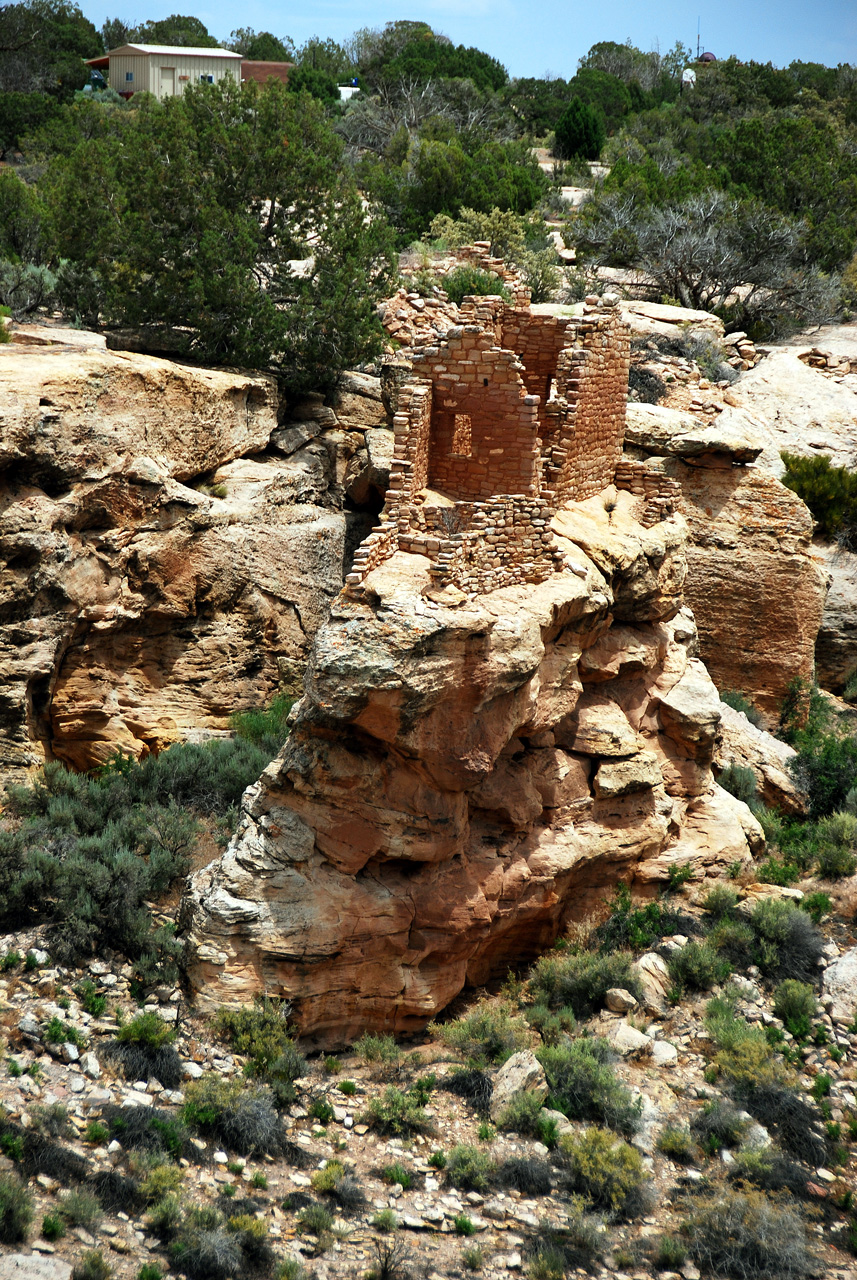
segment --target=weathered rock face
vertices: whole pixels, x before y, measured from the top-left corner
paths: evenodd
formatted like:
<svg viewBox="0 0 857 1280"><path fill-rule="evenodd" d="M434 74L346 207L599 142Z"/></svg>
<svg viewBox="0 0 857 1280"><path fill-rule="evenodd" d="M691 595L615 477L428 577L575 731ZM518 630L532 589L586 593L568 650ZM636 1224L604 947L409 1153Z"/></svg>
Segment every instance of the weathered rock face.
<svg viewBox="0 0 857 1280"><path fill-rule="evenodd" d="M348 566L349 546L366 531L358 516L353 537L342 509L342 484L349 458L364 446L363 428L349 430L348 411L377 423L386 420L377 385L347 391L358 404L339 417L316 398L300 409L300 419L277 430L276 392L267 378L185 367L162 360L98 348L13 346L0 349L0 452L4 470L0 499L0 560L3 564L0 650L0 769L7 775L54 756L81 768L93 767L119 750L139 757L190 733L225 730L233 710L266 701L283 681L297 687L309 647ZM292 432L277 448L269 439Z"/></svg>
<svg viewBox="0 0 857 1280"><path fill-rule="evenodd" d="M812 519L805 504L762 464L744 465L763 452L765 427L741 409L726 409L712 426L700 427L690 415L655 406L629 404L627 446L635 455L649 458L681 486L679 506L689 525L687 599L696 617L701 655L718 688L752 692L754 701L773 726L790 681L796 676L807 678L812 675L815 643L824 608L828 573L812 545Z"/></svg>
<svg viewBox="0 0 857 1280"><path fill-rule="evenodd" d="M823 559L829 574L830 583L820 630L816 645L816 676L821 687L838 694L842 693L848 680L857 669L857 555L834 544L816 543L816 551Z"/></svg>
<svg viewBox="0 0 857 1280"><path fill-rule="evenodd" d="M759 798L767 805L788 814L805 814L807 807L808 799L797 786L788 764L797 754L792 747L752 724L744 714L723 703L721 707L721 718L715 746L714 767L717 777L729 764L751 769L755 775Z"/></svg>
<svg viewBox="0 0 857 1280"><path fill-rule="evenodd" d="M607 509L598 498L562 509L553 523L567 567L536 586L513 587L447 605L429 597L428 560L399 551L366 577L362 598L339 597L315 641L306 689L287 748L246 795L239 830L224 856L194 877L184 905L192 984L205 1003L245 1000L256 990L288 994L300 1030L319 1044L344 1043L364 1028L402 1031L422 1026L468 982L477 983L546 947L569 917L585 915L618 877L653 883L674 861L692 862L700 875L746 857L763 837L749 810L713 784L711 760L720 713L717 693L695 653L694 619L682 606L684 523L677 517L645 531L633 521L631 496L613 493Z"/></svg>

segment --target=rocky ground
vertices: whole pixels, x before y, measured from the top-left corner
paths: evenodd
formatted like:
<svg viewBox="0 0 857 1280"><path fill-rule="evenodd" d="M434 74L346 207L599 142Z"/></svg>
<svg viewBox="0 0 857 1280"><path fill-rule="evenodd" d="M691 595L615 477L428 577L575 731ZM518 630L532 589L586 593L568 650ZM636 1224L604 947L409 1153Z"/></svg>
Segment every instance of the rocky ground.
<svg viewBox="0 0 857 1280"><path fill-rule="evenodd" d="M237 1154L217 1143L193 1137L193 1159L178 1160L184 1203L236 1209L262 1223L276 1255L304 1263L307 1275L326 1280L376 1274L453 1278L475 1271L487 1277L554 1275L538 1269L533 1257L550 1228L562 1231L578 1221L558 1155L536 1140L500 1130L489 1119L517 1086L544 1096L543 1079L526 1049L503 1068L488 1067L494 1090L489 1115L444 1088L462 1062L440 1039L422 1035L375 1063L356 1050L311 1061L281 1119L290 1141L289 1159ZM4 1058L0 1081L2 1172L20 1171L23 1157L10 1135L43 1133L39 1172L28 1179L36 1214L26 1242L2 1247L0 1276L65 1279L88 1251L100 1249L117 1280L132 1280L145 1262L170 1271L163 1241L142 1206L82 1214L70 1200L66 1234L50 1243L41 1232L42 1223L63 1212L67 1194L113 1171L140 1182L141 1156L97 1123L112 1108L149 1108L163 1120L180 1116L188 1083L210 1071L227 1080L240 1078L244 1060L212 1035L210 1022L193 1014L178 990L158 989L141 1002L131 998L131 966L105 957L75 971L55 967L32 934L4 938L0 995ZM712 1197L728 1184L748 1147L767 1147L772 1136L744 1113L741 1139L710 1156L698 1146L678 1164L659 1149L665 1128L684 1126L722 1090L711 1078L712 1043L703 1019L709 991L670 1004L665 964L656 953L686 946L687 938L673 935L637 961L643 989L639 1001L617 990L607 993L607 1005L578 1029L606 1038L615 1049L617 1077L640 1099L642 1124L631 1144L641 1154L651 1193L628 1222L599 1218L593 1256L565 1274L694 1280L701 1272L689 1256L672 1266L656 1264L661 1236L678 1236L692 1196ZM752 1024L781 1029L804 1095L826 1077L829 1122L846 1130L857 1109L857 1035L851 1022L857 951L851 926L837 915L826 920L820 1010L813 1039L798 1045L772 1012L770 988L753 968L737 980L738 1014ZM849 1142L821 1166L807 1170L803 1208L817 1276L857 1277L843 1237L844 1207L857 1176L857 1156ZM176 1030L184 1082L168 1090L156 1079L125 1080L105 1052L121 1025L143 1009ZM398 1137L380 1135L367 1121L369 1106L392 1085L404 1091L431 1074L436 1081L425 1100L429 1131ZM483 1153L495 1168L479 1191L452 1186L433 1154L466 1143ZM314 1172L339 1160L360 1187L347 1206L320 1191ZM533 1160L548 1178L541 1195L501 1185L506 1161ZM333 1224L319 1235L300 1225L300 1212L316 1201L330 1209ZM738 890L750 904L763 895L802 894L751 883ZM476 991L453 1012L497 1006L499 997ZM692 885L673 900L692 917L700 915ZM87 1001L103 995L106 1005L96 1016L85 1011L79 993L88 979ZM378 1273L379 1254L396 1246L398 1266ZM551 1112L562 1130L579 1134L586 1127ZM377 1216L390 1209L398 1230L380 1231ZM519 983L504 993L527 998Z"/></svg>

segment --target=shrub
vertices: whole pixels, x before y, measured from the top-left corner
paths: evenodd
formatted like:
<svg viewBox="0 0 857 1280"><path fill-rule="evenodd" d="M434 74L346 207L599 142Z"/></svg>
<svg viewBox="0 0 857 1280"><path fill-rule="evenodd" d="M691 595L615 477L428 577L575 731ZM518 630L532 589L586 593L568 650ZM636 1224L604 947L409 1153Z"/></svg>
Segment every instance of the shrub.
<svg viewBox="0 0 857 1280"><path fill-rule="evenodd" d="M812 1260L807 1248L804 1226L798 1214L788 1208L781 1207L758 1193L743 1194L728 1192L713 1201L701 1204L692 1212L684 1226L690 1254L699 1266L716 1274L734 1275L750 1280L754 1277L783 1277L789 1280L809 1274L812 1269Z"/></svg>
<svg viewBox="0 0 857 1280"><path fill-rule="evenodd" d="M354 1082L350 1080L345 1080L337 1083L337 1089L345 1095L350 1097L356 1095L356 1086Z"/></svg>
<svg viewBox="0 0 857 1280"><path fill-rule="evenodd" d="M149 1224L154 1232L163 1236L172 1236L182 1221L184 1214L182 1202L177 1194L168 1194L153 1204L148 1211L147 1218Z"/></svg>
<svg viewBox="0 0 857 1280"><path fill-rule="evenodd" d="M857 857L847 848L831 846L825 846L820 850L817 860L817 874L824 879L838 879L852 875L857 867Z"/></svg>
<svg viewBox="0 0 857 1280"><path fill-rule="evenodd" d="M504 1161L497 1171L497 1180L500 1185L520 1192L526 1197L549 1195L552 1188L551 1166L545 1161L532 1157L515 1157Z"/></svg>
<svg viewBox="0 0 857 1280"><path fill-rule="evenodd" d="M155 1011L138 1015L119 1029L116 1038L119 1042L137 1045L152 1050L158 1050L175 1041L176 1033Z"/></svg>
<svg viewBox="0 0 857 1280"><path fill-rule="evenodd" d="M541 1101L532 1092L520 1091L512 1095L506 1107L498 1118L498 1125L500 1129L531 1135L537 1134L541 1115L543 1109Z"/></svg>
<svg viewBox="0 0 857 1280"><path fill-rule="evenodd" d="M191 1211L187 1214L175 1239L170 1243L169 1254L174 1267L183 1271L190 1280L226 1280L242 1273L244 1266L244 1259L240 1241L235 1234L225 1230L219 1218L204 1210Z"/></svg>
<svg viewBox="0 0 857 1280"><path fill-rule="evenodd" d="M630 888L621 881L616 887L609 918L595 931L601 953L617 965L622 964L621 951L627 947L638 953L650 949L661 937L693 931L694 921L671 906L655 901L633 908ZM627 986L626 981L618 975L613 975L619 977L619 981L608 981L605 990L612 986ZM677 874L687 878L687 871L680 869ZM634 995L638 993L631 987L627 987Z"/></svg>
<svg viewBox="0 0 857 1280"><path fill-rule="evenodd" d="M254 1188L262 1190L267 1190L268 1186L268 1180L266 1175L260 1171L253 1172L251 1179L251 1184Z"/></svg>
<svg viewBox="0 0 857 1280"><path fill-rule="evenodd" d="M815 892L805 895L798 906L809 915L815 925L819 925L823 917L831 911L832 905L831 899L825 892Z"/></svg>
<svg viewBox="0 0 857 1280"><path fill-rule="evenodd" d="M660 1152L675 1162L680 1163L692 1163L696 1157L696 1145L689 1131L681 1126L673 1125L666 1125L662 1131L658 1139L657 1145Z"/></svg>
<svg viewBox="0 0 857 1280"><path fill-rule="evenodd" d="M784 859L780 859L774 856L770 856L757 867L757 875L760 882L776 885L782 887L788 887L796 882L800 878L801 870L799 866L794 863Z"/></svg>
<svg viewBox="0 0 857 1280"><path fill-rule="evenodd" d="M204 1134L209 1134L239 1154L248 1155L256 1152L275 1154L282 1150L284 1134L270 1091L240 1081L228 1081L213 1073L207 1073L198 1080L190 1082L185 1091L185 1102L182 1112L184 1121Z"/></svg>
<svg viewBox="0 0 857 1280"><path fill-rule="evenodd" d="M742 1018L736 1016L734 1001L728 996L710 1000L706 1012L706 1025L719 1049L715 1057L716 1068L728 1084L744 1092L754 1089L761 1085L791 1083L792 1074L782 1061L775 1056L765 1033L760 1027L749 1024Z"/></svg>
<svg viewBox="0 0 857 1280"><path fill-rule="evenodd" d="M404 1190L410 1189L413 1184L413 1179L410 1172L399 1161L384 1168L382 1174L384 1180L394 1185L397 1184L401 1185Z"/></svg>
<svg viewBox="0 0 857 1280"><path fill-rule="evenodd" d="M777 1191L785 1190L799 1197L804 1197L807 1192L808 1175L806 1169L788 1158L771 1146L746 1148L737 1153L729 1177L752 1185L762 1190Z"/></svg>
<svg viewBox="0 0 857 1280"><path fill-rule="evenodd" d="M24 1241L33 1218L33 1205L32 1198L24 1185L16 1175L0 1173L0 1243L12 1244Z"/></svg>
<svg viewBox="0 0 857 1280"><path fill-rule="evenodd" d="M146 1202L150 1204L159 1200L167 1195L178 1191L184 1179L184 1174L181 1168L172 1164L156 1164L149 1168L141 1182L140 1190Z"/></svg>
<svg viewBox="0 0 857 1280"><path fill-rule="evenodd" d="M594 1038L581 1038L566 1046L545 1046L536 1054L545 1070L550 1090L548 1102L551 1108L562 1112L571 1119L605 1124L628 1136L636 1131L640 1122L640 1103L633 1100L631 1094L616 1078L610 1065L613 1055L605 1041Z"/></svg>
<svg viewBox="0 0 857 1280"><path fill-rule="evenodd" d="M787 979L778 985L774 993L773 1011L776 1016L782 1020L790 1033L801 1040L809 1035L813 1019L816 1015L818 1007L812 987L807 984L794 979Z"/></svg>
<svg viewBox="0 0 857 1280"><path fill-rule="evenodd" d="M373 1035L367 1032L362 1035L354 1044L354 1051L368 1063L377 1067L383 1073L390 1072L398 1067L401 1057L401 1052L392 1036L388 1035Z"/></svg>
<svg viewBox="0 0 857 1280"><path fill-rule="evenodd" d="M809 796L809 816L811 820L817 820L845 807L848 794L854 786L857 775L857 740L847 736L840 737L837 733L811 733L805 730L796 735L797 756L788 762L798 784Z"/></svg>
<svg viewBox="0 0 857 1280"><path fill-rule="evenodd" d="M570 101L555 127L555 153L559 158L568 160L580 157L589 160L597 160L605 141L606 131L603 113L575 95Z"/></svg>
<svg viewBox="0 0 857 1280"><path fill-rule="evenodd" d="M401 1091L393 1086L388 1086L382 1097L371 1099L365 1118L365 1122L380 1132L399 1136L416 1132L431 1132L433 1128L432 1121L414 1097Z"/></svg>
<svg viewBox="0 0 857 1280"><path fill-rule="evenodd" d="M670 1235L663 1235L658 1242L655 1260L656 1267L662 1270L677 1271L685 1264L687 1257L687 1246L680 1238Z"/></svg>
<svg viewBox="0 0 857 1280"><path fill-rule="evenodd" d="M303 1209L298 1216L298 1227L301 1233L322 1236L329 1232L333 1225L333 1216L325 1207L319 1204L312 1204Z"/></svg>
<svg viewBox="0 0 857 1280"><path fill-rule="evenodd" d="M42 1237L50 1242L56 1241L64 1236L66 1231L65 1224L60 1214L56 1213L44 1215L42 1223L41 1233Z"/></svg>
<svg viewBox="0 0 857 1280"><path fill-rule="evenodd" d="M639 1152L608 1130L592 1127L579 1136L571 1133L562 1135L559 1142L559 1150L568 1173L572 1191L582 1195L588 1203L620 1215L631 1213L639 1206L642 1189L647 1177Z"/></svg>
<svg viewBox="0 0 857 1280"><path fill-rule="evenodd" d="M398 1229L398 1220L394 1211L390 1208L386 1208L375 1214L372 1220L372 1224L375 1228L383 1233L391 1232Z"/></svg>
<svg viewBox="0 0 857 1280"><path fill-rule="evenodd" d="M136 1280L163 1280L163 1276L161 1270L157 1265L151 1263L147 1263L142 1265L137 1275Z"/></svg>
<svg viewBox="0 0 857 1280"><path fill-rule="evenodd" d="M702 905L704 910L718 922L731 917L738 903L738 895L733 889L726 885L717 884L713 887L707 895Z"/></svg>
<svg viewBox="0 0 857 1280"><path fill-rule="evenodd" d="M110 1135L110 1131L108 1127L100 1121L91 1121L87 1127L84 1136L87 1142L94 1145L102 1145L105 1141L109 1140Z"/></svg>
<svg viewBox="0 0 857 1280"><path fill-rule="evenodd" d="M456 1072L444 1082L444 1086L446 1090L468 1101L479 1115L487 1114L489 1109L493 1090L492 1082L489 1076L479 1069L470 1069Z"/></svg>
<svg viewBox="0 0 857 1280"><path fill-rule="evenodd" d="M828 456L820 455L804 457L784 452L780 455L786 468L783 483L799 495L809 508L816 523L816 531L821 537L831 540L844 531L850 531L857 523L857 476L846 468L833 467Z"/></svg>
<svg viewBox="0 0 857 1280"><path fill-rule="evenodd" d="M470 1236L475 1233L476 1227L468 1215L462 1213L455 1216L453 1220L453 1224L456 1234L463 1236Z"/></svg>
<svg viewBox="0 0 857 1280"><path fill-rule="evenodd" d="M334 1113L333 1108L326 1098L319 1097L313 1100L309 1109L309 1114L321 1124L326 1126L334 1117Z"/></svg>
<svg viewBox="0 0 857 1280"><path fill-rule="evenodd" d="M493 1168L492 1162L488 1154L469 1144L460 1144L452 1148L447 1157L445 1172L447 1180L453 1185L463 1190L480 1191L487 1187Z"/></svg>
<svg viewBox="0 0 857 1280"><path fill-rule="evenodd" d="M481 1247L477 1245L473 1245L463 1249L461 1257L463 1266L468 1270L477 1271L481 1270L484 1264L485 1259L483 1251Z"/></svg>
<svg viewBox="0 0 857 1280"><path fill-rule="evenodd" d="M724 981L731 971L729 964L708 941L700 943L690 942L681 948L670 952L667 960L667 964L671 978L679 991L692 990L705 990L716 984Z"/></svg>
<svg viewBox="0 0 857 1280"><path fill-rule="evenodd" d="M537 962L530 980L530 987L536 1003L550 1008L569 1007L577 1017L586 1017L602 1008L606 991L615 987L623 988L639 999L642 993L639 979L635 973L630 955L619 953L604 955L589 951L545 956Z"/></svg>
<svg viewBox="0 0 857 1280"><path fill-rule="evenodd" d="M72 1272L72 1280L109 1280L112 1275L112 1270L100 1251L94 1250L85 1253L78 1264L74 1268Z"/></svg>
<svg viewBox="0 0 857 1280"><path fill-rule="evenodd" d="M21 963L22 957L20 952L14 950L10 950L4 955L0 961L0 971L7 972Z"/></svg>
<svg viewBox="0 0 857 1280"><path fill-rule="evenodd" d="M691 1128L700 1144L708 1155L715 1155L724 1148L730 1149L738 1147L747 1128L747 1121L740 1116L736 1108L729 1101L715 1100L705 1104L691 1121Z"/></svg>
<svg viewBox="0 0 857 1280"><path fill-rule="evenodd" d="M82 1188L69 1190L64 1196L60 1204L60 1210L63 1216L73 1225L90 1231L96 1228L101 1221L103 1214L100 1202L92 1192Z"/></svg>
<svg viewBox="0 0 857 1280"><path fill-rule="evenodd" d="M746 695L736 690L727 689L720 693L720 701L737 711L744 714L751 723L758 728L762 728L762 717L751 701Z"/></svg>
<svg viewBox="0 0 857 1280"><path fill-rule="evenodd" d="M445 1170L447 1158L444 1152L440 1150L435 1150L429 1157L428 1162L430 1166L438 1170Z"/></svg>
<svg viewBox="0 0 857 1280"><path fill-rule="evenodd" d="M720 774L717 780L719 786L747 805L753 805L757 798L757 782L755 774L751 768L730 763Z"/></svg>
<svg viewBox="0 0 857 1280"><path fill-rule="evenodd" d="M187 1131L179 1119L165 1111L143 1105L122 1107L109 1105L102 1109L102 1117L107 1124L111 1133L127 1150L163 1153L175 1159L182 1157L192 1158L198 1154L187 1136Z"/></svg>
<svg viewBox="0 0 857 1280"><path fill-rule="evenodd" d="M539 1035L545 1044L557 1044L565 1037L573 1034L576 1029L577 1023L573 1010L566 1007L553 1011L547 1005L537 1004L525 1011L525 1016L528 1023Z"/></svg>
<svg viewBox="0 0 857 1280"><path fill-rule="evenodd" d="M85 1042L83 1035L78 1029L57 1016L53 1016L45 1026L44 1031L44 1038L48 1043L57 1044L71 1043L78 1047L82 1046Z"/></svg>
<svg viewBox="0 0 857 1280"><path fill-rule="evenodd" d="M222 1008L218 1011L215 1021L216 1030L227 1037L234 1052L248 1058L247 1073L262 1080L271 1089L280 1105L285 1105L294 1100L296 1095L293 1082L307 1072L307 1062L298 1051L291 1036L286 1019L290 1008L287 1003L258 996L255 1004L237 1009Z"/></svg>
<svg viewBox="0 0 857 1280"><path fill-rule="evenodd" d="M799 910L792 903L775 899L763 899L753 909L749 920L757 936L756 962L765 974L774 979L791 978L808 982L816 977L823 947L823 937L806 913Z"/></svg>
<svg viewBox="0 0 857 1280"><path fill-rule="evenodd" d="M106 1046L105 1053L108 1058L121 1064L125 1078L133 1081L155 1077L167 1088L175 1089L181 1084L183 1073L181 1060L173 1045L177 1034L156 1012L138 1015L120 1028L115 1039Z"/></svg>
<svg viewBox="0 0 857 1280"><path fill-rule="evenodd" d="M468 264L454 268L444 277L442 283L449 299L460 306L465 296L499 296L507 301L511 301L511 295L501 279L492 273Z"/></svg>
<svg viewBox="0 0 857 1280"><path fill-rule="evenodd" d="M430 1033L438 1035L443 1042L465 1056L471 1065L479 1067L489 1063L500 1064L529 1043L530 1038L523 1019L514 1015L510 1006L503 1004L486 1004L460 1018L444 1025L432 1024L429 1029Z"/></svg>

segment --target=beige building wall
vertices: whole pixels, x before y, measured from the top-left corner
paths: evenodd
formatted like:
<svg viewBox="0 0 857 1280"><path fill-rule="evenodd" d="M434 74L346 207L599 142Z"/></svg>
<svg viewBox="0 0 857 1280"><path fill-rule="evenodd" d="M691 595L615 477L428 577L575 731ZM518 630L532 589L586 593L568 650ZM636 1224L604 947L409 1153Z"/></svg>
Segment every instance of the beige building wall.
<svg viewBox="0 0 857 1280"><path fill-rule="evenodd" d="M109 74L110 86L122 95L147 91L160 100L182 93L189 84L199 83L201 77L211 77L211 82L216 83L229 78L240 84L241 57L234 55L224 55L223 51L217 49L197 51L178 49L165 52L140 52L127 49L110 53Z"/></svg>

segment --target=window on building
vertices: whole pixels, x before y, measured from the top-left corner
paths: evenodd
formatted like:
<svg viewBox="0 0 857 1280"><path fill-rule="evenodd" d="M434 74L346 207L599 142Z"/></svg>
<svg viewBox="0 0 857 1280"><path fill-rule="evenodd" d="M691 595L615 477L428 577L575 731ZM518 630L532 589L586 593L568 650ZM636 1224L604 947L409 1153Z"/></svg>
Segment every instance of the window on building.
<svg viewBox="0 0 857 1280"><path fill-rule="evenodd" d="M134 72L125 72L125 79L126 83L131 83L134 79Z"/></svg>
<svg viewBox="0 0 857 1280"><path fill-rule="evenodd" d="M213 75L200 74L199 78L199 82L212 84L214 83L214 79Z"/></svg>
<svg viewBox="0 0 857 1280"><path fill-rule="evenodd" d="M471 456L472 448L472 428L470 415L456 414L455 418L451 451L453 455L467 457Z"/></svg>

